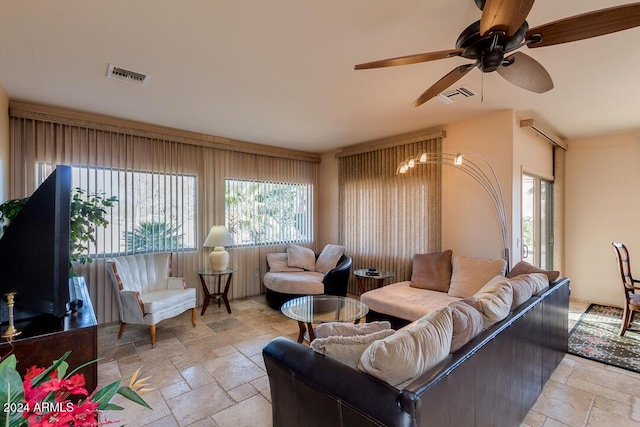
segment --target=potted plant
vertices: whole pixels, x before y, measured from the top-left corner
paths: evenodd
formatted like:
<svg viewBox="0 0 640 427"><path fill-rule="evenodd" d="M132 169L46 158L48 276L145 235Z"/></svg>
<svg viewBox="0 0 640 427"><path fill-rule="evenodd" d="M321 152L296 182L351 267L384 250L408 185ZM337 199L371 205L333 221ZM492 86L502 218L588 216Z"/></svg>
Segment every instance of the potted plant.
<svg viewBox="0 0 640 427"><path fill-rule="evenodd" d="M109 222L106 217L106 208L110 208L118 199L114 196L106 198L102 193L88 193L80 188L75 188L72 193L70 211L70 263L78 262L82 264L91 263L93 259L88 256L89 243L95 243L94 235L97 228L107 226ZM8 200L0 205L0 220L3 224L3 232L30 198L24 198ZM70 264L70 273L73 265Z"/></svg>

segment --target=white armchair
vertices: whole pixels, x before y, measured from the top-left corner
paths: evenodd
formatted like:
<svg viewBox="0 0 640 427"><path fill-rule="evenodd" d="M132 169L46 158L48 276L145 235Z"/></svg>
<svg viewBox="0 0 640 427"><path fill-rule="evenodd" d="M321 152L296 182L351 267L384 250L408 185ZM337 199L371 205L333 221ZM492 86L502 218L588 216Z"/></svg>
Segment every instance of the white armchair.
<svg viewBox="0 0 640 427"><path fill-rule="evenodd" d="M110 275L116 296L121 322L118 337L120 339L126 324L143 324L149 327L152 347L155 347L156 331L156 324L163 320L176 316L187 310L192 309L191 323L195 328L196 310L196 289L187 287L183 278L172 277L172 253L152 253L117 257L106 260L106 265Z"/></svg>

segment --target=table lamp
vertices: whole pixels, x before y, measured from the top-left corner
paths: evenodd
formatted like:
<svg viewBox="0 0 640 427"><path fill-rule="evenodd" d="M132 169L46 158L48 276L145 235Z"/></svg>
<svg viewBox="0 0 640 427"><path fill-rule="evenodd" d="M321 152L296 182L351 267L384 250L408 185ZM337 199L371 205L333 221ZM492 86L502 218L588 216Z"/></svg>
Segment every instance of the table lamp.
<svg viewBox="0 0 640 427"><path fill-rule="evenodd" d="M202 247L212 247L214 248L209 255L211 269L218 271L224 270L227 268L229 261L229 253L225 250L225 246L230 246L234 244L233 239L226 227L222 225L216 225L211 228L205 241Z"/></svg>

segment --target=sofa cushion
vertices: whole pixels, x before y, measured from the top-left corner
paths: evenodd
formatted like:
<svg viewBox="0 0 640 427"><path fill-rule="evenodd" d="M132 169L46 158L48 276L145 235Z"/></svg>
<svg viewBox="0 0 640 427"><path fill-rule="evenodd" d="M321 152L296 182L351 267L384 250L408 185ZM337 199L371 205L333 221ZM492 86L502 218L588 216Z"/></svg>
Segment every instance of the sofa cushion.
<svg viewBox="0 0 640 427"><path fill-rule="evenodd" d="M390 384L396 386L419 376L444 359L449 353L451 343L453 327L451 309L447 306L438 309L423 317L410 328L373 342L362 354L357 368L362 370Z"/></svg>
<svg viewBox="0 0 640 427"><path fill-rule="evenodd" d="M331 244L327 244L323 249L315 263L315 271L325 273L335 268L337 264L344 252L345 248L344 246L337 245Z"/></svg>
<svg viewBox="0 0 640 427"><path fill-rule="evenodd" d="M324 285L322 281L325 276L321 273L309 271L303 271L301 272L267 272L263 279L264 286L273 291L287 294L310 295L324 294Z"/></svg>
<svg viewBox="0 0 640 427"><path fill-rule="evenodd" d="M144 293L140 294L140 298L143 303L145 314L155 313L162 310L171 309L175 306L181 305L186 298L192 299L195 303L196 296L196 292L195 288L188 288L180 290L163 290Z"/></svg>
<svg viewBox="0 0 640 427"><path fill-rule="evenodd" d="M521 261L517 263L507 275L508 278L512 278L522 274L537 273L541 273L545 274L548 278L549 282L552 282L558 279L560 272L558 271L545 270L538 267L532 265L524 261Z"/></svg>
<svg viewBox="0 0 640 427"><path fill-rule="evenodd" d="M288 254L287 262L289 267L296 267L301 268L308 271L315 271L316 260L315 254L311 249L301 246L289 243L287 245L287 256Z"/></svg>
<svg viewBox="0 0 640 427"><path fill-rule="evenodd" d="M384 329L372 333L347 336L335 335L323 338L317 338L311 342L310 346L315 351L332 358L353 368L357 368L358 363L362 354L374 341L379 340L394 334L396 332L391 329Z"/></svg>
<svg viewBox="0 0 640 427"><path fill-rule="evenodd" d="M450 353L453 353L459 349L476 336L483 330L483 317L482 313L472 306L467 303L465 299L451 304L450 307L452 312L453 330Z"/></svg>
<svg viewBox="0 0 640 427"><path fill-rule="evenodd" d="M513 291L511 286L505 277L497 276L490 281L469 299L469 304L479 310L483 316L483 326L485 329L498 322L506 318L511 310L513 298Z"/></svg>
<svg viewBox="0 0 640 427"><path fill-rule="evenodd" d="M287 253L268 253L267 256L267 263L269 267L269 271L274 272L296 272L305 271L301 268L297 267L289 267L287 259L288 257Z"/></svg>
<svg viewBox="0 0 640 427"><path fill-rule="evenodd" d="M417 288L433 290L435 291L448 292L451 279L452 269L452 251L448 250L440 253L416 254L413 256L412 265L411 286Z"/></svg>
<svg viewBox="0 0 640 427"><path fill-rule="evenodd" d="M364 335L384 330L392 329L389 321L375 321L372 322L356 324L341 322L328 322L319 324L315 329L315 334L316 338L325 338L331 336L338 336L336 335L345 336Z"/></svg>
<svg viewBox="0 0 640 427"><path fill-rule="evenodd" d="M361 300L370 310L407 320L412 322L420 318L426 314L438 308L449 305L451 303L459 300L462 298L453 297L444 292L435 291L411 287L409 281L403 281L368 291L361 295Z"/></svg>
<svg viewBox="0 0 640 427"><path fill-rule="evenodd" d="M462 298L466 298L473 295L485 284L492 278L498 275L504 275L506 268L506 261L502 259L487 259L471 258L460 256L454 256L453 261L453 267L450 287L448 292L450 296Z"/></svg>

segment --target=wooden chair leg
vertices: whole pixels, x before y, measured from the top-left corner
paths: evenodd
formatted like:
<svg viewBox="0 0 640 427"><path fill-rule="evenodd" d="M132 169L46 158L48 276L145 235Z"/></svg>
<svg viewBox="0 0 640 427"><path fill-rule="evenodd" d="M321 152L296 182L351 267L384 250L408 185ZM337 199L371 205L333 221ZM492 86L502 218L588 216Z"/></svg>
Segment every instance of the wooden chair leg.
<svg viewBox="0 0 640 427"><path fill-rule="evenodd" d="M632 310L629 309L628 304L626 304L624 310L622 321L622 323L619 335L623 337L629 325L631 318L631 314Z"/></svg>
<svg viewBox="0 0 640 427"><path fill-rule="evenodd" d="M121 339L124 329L126 324L123 321L120 326L117 338L120 339Z"/></svg>
<svg viewBox="0 0 640 427"><path fill-rule="evenodd" d="M191 311L192 314L191 319L192 326L194 327L196 326L196 322L197 310L194 306Z"/></svg>
<svg viewBox="0 0 640 427"><path fill-rule="evenodd" d="M153 349L155 347L156 335L156 325L150 325L149 328L150 333L151 337L151 343Z"/></svg>

